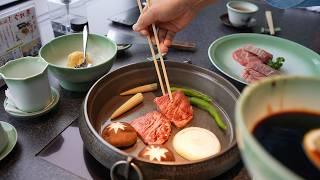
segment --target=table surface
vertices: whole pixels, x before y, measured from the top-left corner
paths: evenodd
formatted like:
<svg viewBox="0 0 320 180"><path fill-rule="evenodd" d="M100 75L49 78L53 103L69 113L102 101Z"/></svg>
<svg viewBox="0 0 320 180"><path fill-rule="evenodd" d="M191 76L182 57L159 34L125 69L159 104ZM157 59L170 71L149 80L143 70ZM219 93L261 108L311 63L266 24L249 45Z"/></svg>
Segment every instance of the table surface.
<svg viewBox="0 0 320 180"><path fill-rule="evenodd" d="M10 117L4 110L3 106L0 106L0 120L8 122L15 126L18 132L18 142L14 149L5 159L0 162L0 179L79 179L79 177L68 172L52 164L37 157L36 154L44 148L47 144L64 130L72 122L77 119L85 93L72 93L61 89L56 79L50 76L51 85L59 90L61 97L58 107L53 111L48 114L33 120L21 120ZM203 10L187 28L177 35L177 39L185 41L195 42L197 45L197 51L192 53L174 50L170 50L167 58L177 61L191 60L193 64L206 68L221 74L210 62L207 54L207 50L211 42L218 38L228 34L239 33L240 31L223 26L219 19L220 15L226 12L225 5L226 1L219 1ZM271 10L273 14L275 25L281 27L282 31L277 36L294 41L307 47L318 53L320 52L320 14L299 9L281 10L273 8L259 1L254 2L261 8L256 17L257 21L257 26L265 25L264 14L264 10ZM125 0L110 1L102 0L90 1L88 8L89 25L93 33L106 34L109 27L114 25L107 20L109 16L134 6L133 1ZM133 45L129 50L124 53L118 55L117 59L114 64L112 71L125 65L144 61L150 54L147 45ZM226 173L221 179L250 179L246 170L241 163L234 168ZM7 88L3 86L0 90L0 101L3 102L5 98L4 90ZM230 81L241 91L244 86L226 77Z"/></svg>

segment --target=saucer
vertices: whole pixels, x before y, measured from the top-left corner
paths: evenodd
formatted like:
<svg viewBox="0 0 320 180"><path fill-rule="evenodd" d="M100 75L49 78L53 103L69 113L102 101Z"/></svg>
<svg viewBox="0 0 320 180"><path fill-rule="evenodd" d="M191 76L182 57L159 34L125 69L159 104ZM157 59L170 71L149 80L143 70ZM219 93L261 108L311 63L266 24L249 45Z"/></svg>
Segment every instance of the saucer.
<svg viewBox="0 0 320 180"><path fill-rule="evenodd" d="M7 101L9 101L8 100L7 96L4 102L4 106L7 113L12 116L18 118L27 118L27 119L31 118L35 118L45 114L49 112L58 104L60 96L58 91L55 88L51 87L52 97L52 101L43 109L39 111L33 112L19 112L7 111L7 106L10 106Z"/></svg>
<svg viewBox="0 0 320 180"><path fill-rule="evenodd" d="M16 129L10 124L6 122L2 121L0 121L1 124L7 134L8 138L8 143L6 147L0 152L0 161L6 157L13 149L17 141L18 135Z"/></svg>
<svg viewBox="0 0 320 180"><path fill-rule="evenodd" d="M132 44L117 44L117 51L120 52L124 51L132 46Z"/></svg>
<svg viewBox="0 0 320 180"><path fill-rule="evenodd" d="M247 29L252 28L255 24L256 23L251 23L246 26L242 26L238 27L233 26L229 20L228 13L224 13L226 14L222 14L220 17L221 22L226 26L231 27L237 29ZM255 21L256 21L254 18L252 19Z"/></svg>

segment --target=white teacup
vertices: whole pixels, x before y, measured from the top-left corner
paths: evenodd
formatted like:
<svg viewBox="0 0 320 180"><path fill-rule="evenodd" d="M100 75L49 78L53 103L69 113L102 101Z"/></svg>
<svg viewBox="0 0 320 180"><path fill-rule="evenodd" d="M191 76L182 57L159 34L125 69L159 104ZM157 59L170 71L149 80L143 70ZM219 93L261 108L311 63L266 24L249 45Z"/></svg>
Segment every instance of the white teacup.
<svg viewBox="0 0 320 180"><path fill-rule="evenodd" d="M0 122L0 155L1 153L6 147L8 143L8 138L7 134L1 124Z"/></svg>
<svg viewBox="0 0 320 180"><path fill-rule="evenodd" d="M35 112L43 109L51 102L52 98L51 90L48 78L48 74L47 69L48 65L42 58L38 57L24 57L9 62L5 65L0 68L0 74L5 81L8 87L9 91L11 95L11 99L17 108L25 112Z"/></svg>
<svg viewBox="0 0 320 180"><path fill-rule="evenodd" d="M259 10L258 6L252 3L243 1L231 1L227 3L228 14L229 20L233 26L238 27L244 26L248 26L253 20L253 15Z"/></svg>

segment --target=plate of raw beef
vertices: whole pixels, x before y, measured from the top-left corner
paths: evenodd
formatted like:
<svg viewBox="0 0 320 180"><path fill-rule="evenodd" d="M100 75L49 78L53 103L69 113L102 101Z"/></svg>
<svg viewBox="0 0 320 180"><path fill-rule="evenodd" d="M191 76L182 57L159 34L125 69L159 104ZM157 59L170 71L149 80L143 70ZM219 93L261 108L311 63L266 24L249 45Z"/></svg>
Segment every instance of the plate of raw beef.
<svg viewBox="0 0 320 180"><path fill-rule="evenodd" d="M228 77L245 84L251 83L270 76L289 75L316 76L320 76L320 55L303 46L291 41L277 37L251 33L242 33L240 34L235 34L222 37L214 41L210 46L208 52L209 57L213 65ZM276 69L268 64L270 60L274 62L277 57L285 58L285 61L280 69Z"/></svg>

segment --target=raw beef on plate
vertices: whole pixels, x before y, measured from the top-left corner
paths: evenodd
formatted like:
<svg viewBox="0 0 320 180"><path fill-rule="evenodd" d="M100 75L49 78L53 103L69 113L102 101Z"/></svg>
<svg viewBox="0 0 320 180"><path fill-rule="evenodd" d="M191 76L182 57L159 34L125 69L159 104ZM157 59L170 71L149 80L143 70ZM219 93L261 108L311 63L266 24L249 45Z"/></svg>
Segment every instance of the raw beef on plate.
<svg viewBox="0 0 320 180"><path fill-rule="evenodd" d="M253 62L257 62L266 63L273 58L273 55L266 51L260 48L258 48L250 44L247 44L239 48L235 51L232 54L233 59L243 66L247 66L248 63Z"/></svg>
<svg viewBox="0 0 320 180"><path fill-rule="evenodd" d="M169 95L167 94L163 96L155 98L154 102L157 106L157 109L178 128L182 128L184 127L192 120L193 116L193 110L188 99L184 94L184 93L180 91L176 91L172 93L173 101L171 102L169 98Z"/></svg>
<svg viewBox="0 0 320 180"><path fill-rule="evenodd" d="M253 62L261 62L261 60L255 55L247 51L242 48L240 48L235 51L234 51L232 55L233 59L237 61L237 62L243 66L246 66L248 63Z"/></svg>
<svg viewBox="0 0 320 180"><path fill-rule="evenodd" d="M247 44L243 46L242 45L242 49L255 55L263 62L261 63L266 63L273 58L273 55L266 51L260 48L254 47L256 46L249 44Z"/></svg>
<svg viewBox="0 0 320 180"><path fill-rule="evenodd" d="M251 83L255 81L259 80L266 77L265 75L261 74L261 73L256 71L252 69L245 69L242 75L242 76L246 81L247 82Z"/></svg>
<svg viewBox="0 0 320 180"><path fill-rule="evenodd" d="M245 69L252 69L258 72L259 72L264 75L267 76L277 75L281 73L280 72L274 69L267 65L257 62L253 62L248 64L247 65Z"/></svg>
<svg viewBox="0 0 320 180"><path fill-rule="evenodd" d="M279 75L280 74L279 71L276 70L260 62L251 62L253 63L248 63L242 75L243 78L248 82L253 82L262 78L275 75Z"/></svg>

